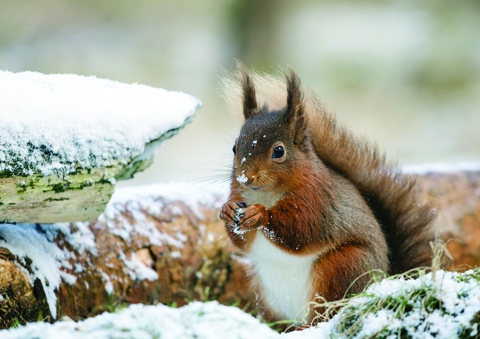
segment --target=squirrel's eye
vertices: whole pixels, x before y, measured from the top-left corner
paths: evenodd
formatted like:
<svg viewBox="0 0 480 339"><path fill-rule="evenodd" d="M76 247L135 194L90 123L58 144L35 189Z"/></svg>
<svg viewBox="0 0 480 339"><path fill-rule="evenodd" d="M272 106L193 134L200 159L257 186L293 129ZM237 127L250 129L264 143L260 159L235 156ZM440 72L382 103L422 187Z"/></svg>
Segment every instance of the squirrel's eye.
<svg viewBox="0 0 480 339"><path fill-rule="evenodd" d="M278 159L283 157L285 153L284 148L281 146L277 146L274 150L272 156L273 159Z"/></svg>
<svg viewBox="0 0 480 339"><path fill-rule="evenodd" d="M232 150L234 154L235 156L236 154L236 146L234 143Z"/></svg>

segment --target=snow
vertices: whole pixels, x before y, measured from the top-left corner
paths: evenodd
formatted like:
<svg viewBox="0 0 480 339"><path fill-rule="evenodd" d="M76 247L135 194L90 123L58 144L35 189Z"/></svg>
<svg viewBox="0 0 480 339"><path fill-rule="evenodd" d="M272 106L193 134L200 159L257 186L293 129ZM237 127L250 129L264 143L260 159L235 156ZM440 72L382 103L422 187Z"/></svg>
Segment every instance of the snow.
<svg viewBox="0 0 480 339"><path fill-rule="evenodd" d="M143 210L154 216L159 216L165 203L169 203L177 201L181 201L191 208L191 209L202 221L204 218L199 208L202 206L213 208L220 208L224 202L228 197L228 187L219 187L209 183L205 184L201 183L196 184L178 183L173 182L166 184L162 183L150 185L120 188L116 188L114 193L104 212L100 218L112 220L118 218L121 213L127 211L131 212L137 222L145 220L143 213L137 213ZM173 206L171 212L176 215L183 215L181 209L177 206Z"/></svg>
<svg viewBox="0 0 480 339"><path fill-rule="evenodd" d="M72 321L58 322L54 324L39 322L29 324L20 328L0 331L1 339L78 339L82 338L97 339L106 339L110 338L121 339L125 338L148 339L158 338L167 339L242 339L260 339L279 338L278 334L266 325L235 307L223 306L214 301L208 303L194 302L181 308L171 308L164 305L148 306L137 304L115 313L105 313L94 318L90 318L76 323Z"/></svg>
<svg viewBox="0 0 480 339"><path fill-rule="evenodd" d="M124 262L127 270L126 272L132 280L136 281L147 280L153 281L158 279L159 277L156 271L148 267L136 257L134 252L132 252L130 260L128 260L123 252L120 252L120 257Z"/></svg>
<svg viewBox="0 0 480 339"><path fill-rule="evenodd" d="M181 253L177 251L172 251L171 254L172 257L175 258L181 258Z"/></svg>
<svg viewBox="0 0 480 339"><path fill-rule="evenodd" d="M92 76L88 77L70 74L57 74L47 75L35 72L12 73L7 71L0 71L0 154L0 172L6 171L18 175L67 175L79 167L84 168L103 167L119 163L126 164L144 152L146 144L157 139L169 130L178 128L191 119L201 104L199 100L189 95L179 92L173 92L138 84L125 84Z"/></svg>
<svg viewBox="0 0 480 339"><path fill-rule="evenodd" d="M101 274L102 278L105 282L105 290L108 295L112 295L114 292L114 287L112 282L111 281L110 276L101 269L97 269L97 271Z"/></svg>
<svg viewBox="0 0 480 339"><path fill-rule="evenodd" d="M99 222L95 227L102 227L106 225L111 233L117 235L129 243L133 234L138 234L147 238L150 245L162 246L167 244L177 249L185 248L184 244L189 238L179 231L172 235L159 229L150 217L155 218L161 214L167 203L172 203L176 201L180 201L188 206L201 221L206 218L201 212L202 206L206 208L220 208L228 196L227 189L210 184L169 183L144 186L117 188L102 215L98 218ZM180 206L174 204L168 206L172 214L176 216L184 215ZM174 250L172 253L175 258L180 258L179 252ZM133 217L133 221L124 216L125 212Z"/></svg>
<svg viewBox="0 0 480 339"><path fill-rule="evenodd" d="M54 241L59 234L63 234L64 238L78 254L83 254L87 251L95 255L97 254L95 243L94 235L88 227L88 222L75 222L76 231L74 231L69 223L58 223L46 225L38 224L0 224L0 247L6 248L25 265L27 256L31 261L32 274L26 272L29 276L32 287L36 279L40 280L46 295L46 299L51 313L54 319L56 316L56 303L57 299L54 291L59 288L62 280L72 285L76 283L76 277L66 272L65 269L73 270L75 273L82 272L85 268L80 264L76 264L74 268L67 259L75 258L75 253L69 251L65 248L61 249Z"/></svg>
<svg viewBox="0 0 480 339"><path fill-rule="evenodd" d="M398 298L398 300L407 300L412 309L404 312L400 320L396 309L381 309L376 312L371 312L361 320L361 330L352 338L368 338L381 332L384 337L391 335L396 338L400 328L403 333L407 332L409 338L416 339L431 338L444 339L458 337L461 331L465 329L476 330L476 326L470 323L480 311L480 286L477 273L477 278L466 278L475 271L471 270L463 274L452 272L437 271L434 280L431 272L417 279L386 279L368 288L366 292L366 296L355 298L334 317L330 322L338 325L346 312L354 310L360 316L360 310L365 309L373 299L387 300L391 298ZM425 291L431 298L439 301L440 309L429 310L418 291ZM333 334L339 338L343 337L334 327Z"/></svg>
<svg viewBox="0 0 480 339"><path fill-rule="evenodd" d="M240 183L245 183L249 180L248 179L243 172L242 175L237 177L236 180Z"/></svg>
<svg viewBox="0 0 480 339"><path fill-rule="evenodd" d="M421 175L425 175L429 173L452 173L464 171L480 171L480 161L460 161L462 162L450 163L439 163L417 164L407 165L403 166L403 171L406 173L416 174Z"/></svg>
<svg viewBox="0 0 480 339"><path fill-rule="evenodd" d="M173 214L177 215L181 215L183 214L181 208L178 206L174 206L171 210Z"/></svg>
<svg viewBox="0 0 480 339"><path fill-rule="evenodd" d="M76 277L61 269L70 265L67 260L74 255L66 249L59 249L55 243L49 241L46 236L39 232L35 224L12 225L8 224L0 224L0 246L9 250L12 254L17 256L24 265L26 256L31 260L30 266L34 274L29 274L30 282L33 286L35 279L39 279L45 292L48 305L53 318L56 318L56 296L54 291L59 287L62 279L71 284L76 283Z"/></svg>
<svg viewBox="0 0 480 339"><path fill-rule="evenodd" d="M47 238L51 243L56 238L59 233L61 233L65 236L65 240L80 254L83 254L87 251L95 255L97 254L94 235L88 227L89 222L77 222L73 224L77 227L77 231L72 233L72 228L70 223L57 223L45 225L38 225L45 233Z"/></svg>

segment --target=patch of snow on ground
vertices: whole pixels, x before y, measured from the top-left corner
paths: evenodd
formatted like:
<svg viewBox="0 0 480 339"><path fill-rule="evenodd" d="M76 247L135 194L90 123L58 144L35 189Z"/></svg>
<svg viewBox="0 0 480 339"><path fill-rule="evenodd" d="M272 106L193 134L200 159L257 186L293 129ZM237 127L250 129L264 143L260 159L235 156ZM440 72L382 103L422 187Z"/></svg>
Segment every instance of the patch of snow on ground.
<svg viewBox="0 0 480 339"><path fill-rule="evenodd" d="M53 318L56 318L56 303L57 299L54 291L59 287L62 279L71 284L76 283L76 277L60 269L63 267L72 268L67 260L75 255L66 249L61 249L53 242L49 241L45 235L38 230L36 224L24 224L20 225L0 224L0 247L7 248L14 256L15 254L24 265L26 256L31 260L30 266L34 272L30 275L30 282L33 286L35 279L39 279L45 292L48 305Z"/></svg>
<svg viewBox="0 0 480 339"><path fill-rule="evenodd" d="M128 339L132 338L145 339L161 338L166 339L241 339L261 339L278 338L279 334L272 330L266 325L235 307L222 306L216 302L203 303L199 302L194 302L180 308L171 308L164 305L148 306L137 304L115 313L105 313L94 318L90 318L76 323L72 321L60 322L50 324L41 322L33 323L14 329L0 331L1 339L46 339L59 338L78 339L82 338L97 339Z"/></svg>
<svg viewBox="0 0 480 339"><path fill-rule="evenodd" d="M64 175L73 172L76 166L87 168L108 166L117 161L126 164L144 152L145 144L158 138L166 132L179 127L192 118L201 103L198 99L180 92L173 92L138 84L125 84L114 81L70 74L57 74L47 75L35 72L12 73L7 71L0 71L0 113L0 172L7 170L17 175L33 175L39 173L43 175L60 174Z"/></svg>

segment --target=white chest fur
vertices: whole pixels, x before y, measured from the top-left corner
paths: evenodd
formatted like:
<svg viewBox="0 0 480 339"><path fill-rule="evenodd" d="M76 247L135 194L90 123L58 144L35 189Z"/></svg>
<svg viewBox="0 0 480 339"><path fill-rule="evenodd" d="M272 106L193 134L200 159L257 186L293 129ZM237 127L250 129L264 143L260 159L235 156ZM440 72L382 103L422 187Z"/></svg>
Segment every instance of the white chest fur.
<svg viewBox="0 0 480 339"><path fill-rule="evenodd" d="M282 251L265 238L262 232L259 230L248 254L248 258L251 260L263 297L273 310L286 319L300 319L305 311L312 290L311 271L312 265L318 255L302 256L295 256Z"/></svg>
<svg viewBox="0 0 480 339"><path fill-rule="evenodd" d="M242 193L243 198L244 198L247 205L251 205L256 203L261 204L268 209L275 205L278 201L282 198L283 194L272 192L266 192L256 191L248 189Z"/></svg>

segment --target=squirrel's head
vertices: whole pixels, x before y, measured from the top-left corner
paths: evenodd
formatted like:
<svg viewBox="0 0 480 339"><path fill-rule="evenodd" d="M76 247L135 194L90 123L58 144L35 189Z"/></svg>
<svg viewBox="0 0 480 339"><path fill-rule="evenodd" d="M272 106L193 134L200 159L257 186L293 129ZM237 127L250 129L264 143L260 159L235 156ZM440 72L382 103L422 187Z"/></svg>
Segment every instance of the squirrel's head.
<svg viewBox="0 0 480 339"><path fill-rule="evenodd" d="M245 122L233 147L233 152L235 156L234 167L234 173L237 180L244 188L262 191L283 191L288 189L288 183L293 174L300 175L297 170L314 158L308 134L304 112L303 96L300 86L300 80L293 70L286 76L287 88L287 98L284 109L278 110L270 110L266 104L259 108L256 97L255 88L250 76L245 70L241 69L242 75L243 103L243 111Z"/></svg>

